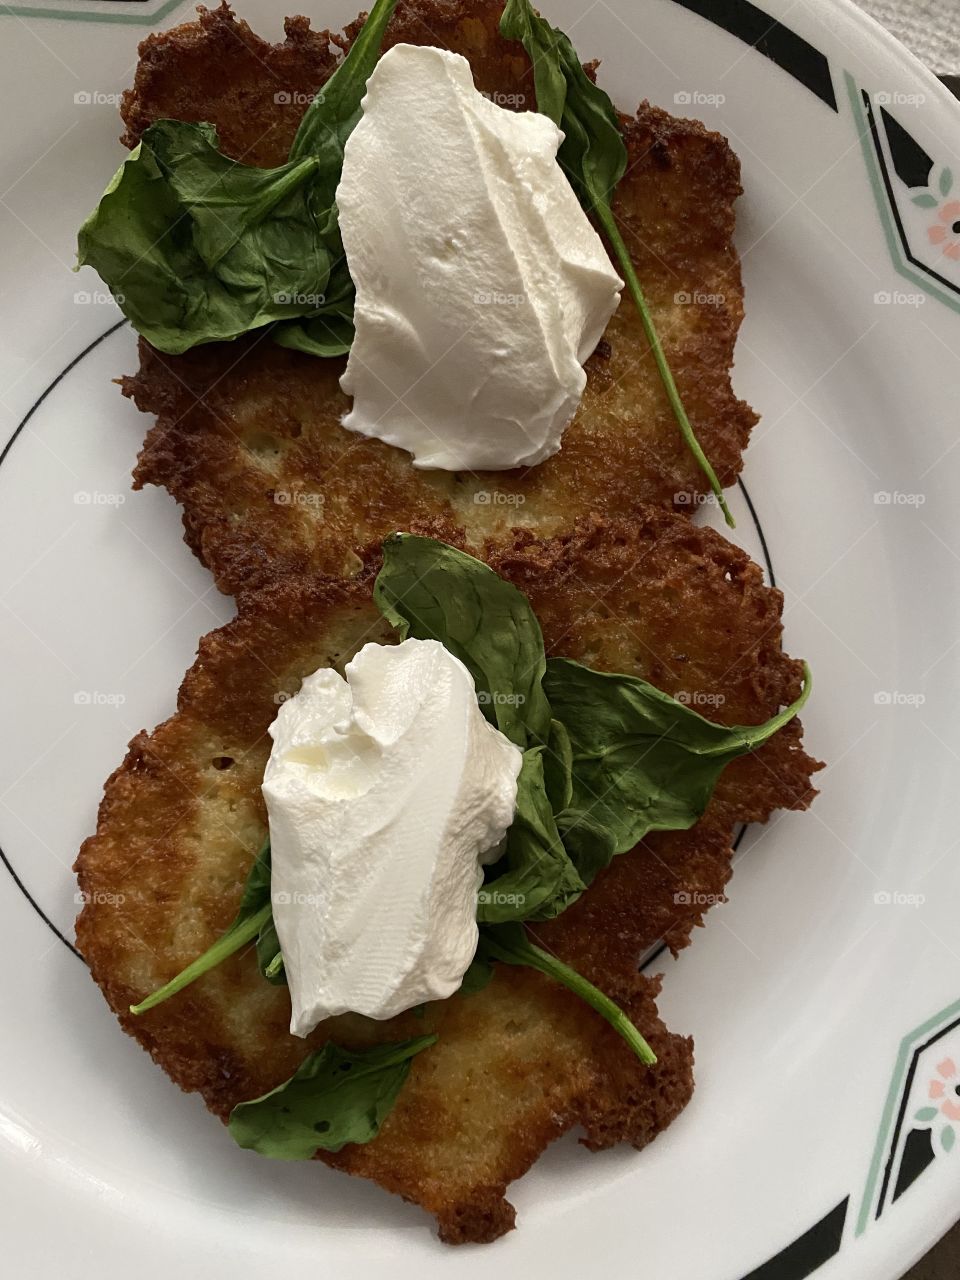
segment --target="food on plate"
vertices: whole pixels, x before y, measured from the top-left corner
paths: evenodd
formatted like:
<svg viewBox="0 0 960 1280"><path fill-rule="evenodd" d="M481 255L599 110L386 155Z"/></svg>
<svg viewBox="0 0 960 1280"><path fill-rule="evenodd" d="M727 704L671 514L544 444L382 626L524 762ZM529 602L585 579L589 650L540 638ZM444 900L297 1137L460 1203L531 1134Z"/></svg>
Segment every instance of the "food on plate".
<svg viewBox="0 0 960 1280"><path fill-rule="evenodd" d="M477 90L465 57L431 47L399 44L385 53L369 78L361 118L346 143L336 203L347 260L355 286L354 336L340 388L354 399L343 426L410 451L415 466L450 471L531 467L556 453L587 382L583 368L620 300L621 281L555 157L564 135L546 115L503 109Z"/></svg>
<svg viewBox="0 0 960 1280"><path fill-rule="evenodd" d="M392 531L435 519L464 528L469 544L479 549L490 536L504 541L518 524L544 536L567 530L579 515L629 516L644 502L693 512L711 489L680 433L635 305L625 296L586 366L587 380L578 412L563 434L561 450L536 467L512 471L425 472L412 468L408 452L351 434L341 424L352 403L339 387L343 357L316 358L264 339L263 331L169 356L143 341L140 372L124 381L124 391L158 420L147 435L135 483L165 485L182 505L187 540L226 592L236 593L290 571L346 572L363 546ZM730 370L742 309L741 271L732 241L734 201L740 192L739 165L723 137L645 104L632 117L618 117L628 158L612 203L695 434L724 486L735 481L755 416L731 391ZM223 7L144 42L133 90L124 98L125 142L133 147L158 119L210 122L224 153L264 167L284 163L308 103L336 65L329 32L312 32L304 19L289 19L286 41L271 46ZM385 48L398 43L439 46L467 57L479 89L500 107L532 110L536 101L530 63L520 42L500 35L500 0L398 6L386 32ZM496 313L512 312L508 305L482 304Z"/></svg>
<svg viewBox="0 0 960 1280"><path fill-rule="evenodd" d="M292 999L291 1032L303 1036L326 1018L351 1011L382 1020L433 999L444 999L458 990L478 948L477 905L485 864L496 862L515 815L523 752L483 716L471 671L442 642L410 636L398 645L365 644L340 673L326 666L305 679L299 691L281 707L270 731L273 744L262 787L269 818L273 917Z"/></svg>
<svg viewBox="0 0 960 1280"><path fill-rule="evenodd" d="M731 352L742 310L738 262L730 241L738 168L723 139L647 106L621 117L569 40L523 0L378 0L342 39L291 18L284 45L264 44L225 7L147 42L124 111L131 151L79 232L79 265L94 265L141 336L141 369L124 390L156 415L134 479L165 484L182 504L188 542L238 602L238 618L202 641L171 720L132 742L76 863L86 906L77 924L78 945L120 1021L183 1089L199 1091L239 1146L282 1161L314 1158L371 1179L432 1211L447 1242L492 1240L514 1225L505 1189L556 1135L579 1124L587 1146L645 1145L679 1113L692 1092L692 1044L664 1027L640 960L660 940L676 952L724 889L739 826L810 802L816 762L803 751L798 715L811 691L811 672L780 649L780 599L743 552L686 517L708 499L733 523L722 489L735 478L754 416L730 391Z"/></svg>
<svg viewBox="0 0 960 1280"><path fill-rule="evenodd" d="M764 820L778 807L804 808L812 798L811 773L818 766L803 751L795 718L720 773L704 816L690 829L651 833L633 851L612 857L587 890L556 915L529 925L530 943L601 991L642 1035L658 1061L649 1067L581 995L548 973L494 959L492 979L381 1023L347 1013L320 1025L304 1040L290 1034L290 994L263 976L271 949L242 947L157 1004L135 1015L129 1009L178 975L231 926L267 828L261 785L272 745L267 730L285 701L319 666L342 666L361 645L400 639L372 598L379 553L372 552L354 579L289 578L242 600L238 619L206 638L182 688L176 715L150 735L140 734L106 790L96 834L85 843L77 865L87 905L78 923L78 943L121 1022L183 1088L196 1090L247 1146L263 1141L264 1114L234 1111L286 1084L298 1097L306 1085L290 1080L307 1059L322 1082L336 1056L387 1044L406 1057L384 1069L396 1100L372 1137L363 1129L338 1150L317 1149L318 1159L377 1181L436 1214L444 1240L491 1240L514 1224L505 1191L554 1137L580 1124L592 1149L625 1140L642 1147L677 1114L691 1092L691 1043L664 1030L653 1005L656 984L636 972L639 959L659 938L681 948L729 877L732 839L740 822ZM510 547L490 550L490 567L525 594L542 630L547 652L655 683L681 707L708 706L716 724L761 725L800 697L802 670L780 650L780 598L740 549L680 517L649 508L638 522L590 523L570 537L539 542L519 532ZM507 724L518 703L500 703ZM303 1155L302 1124L291 1150Z"/></svg>

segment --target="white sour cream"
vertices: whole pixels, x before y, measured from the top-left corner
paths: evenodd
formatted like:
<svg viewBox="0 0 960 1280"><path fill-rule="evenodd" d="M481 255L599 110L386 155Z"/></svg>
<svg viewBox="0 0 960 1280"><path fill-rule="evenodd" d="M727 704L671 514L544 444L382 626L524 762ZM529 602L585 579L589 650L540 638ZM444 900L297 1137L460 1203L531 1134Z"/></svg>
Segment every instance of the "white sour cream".
<svg viewBox="0 0 960 1280"><path fill-rule="evenodd" d="M622 283L555 158L563 135L545 115L503 109L476 91L467 59L444 50L400 44L382 56L368 82L362 117L348 140L336 198L343 241L356 292L356 336L340 386L355 399L343 426L410 451L416 467L445 469L505 469L536 464L559 450L562 433L577 409L587 379L583 368L618 303Z"/></svg>
<svg viewBox="0 0 960 1280"><path fill-rule="evenodd" d="M522 752L482 716L469 670L438 642L409 639L397 646L368 643L346 667L346 679L328 667L305 679L299 693L284 703L270 730L274 743L263 782L271 836L273 911L292 999L291 1033L305 1037L322 1019L349 1011L384 1020L428 1000L444 999L458 988L477 946L476 906L483 862L493 857L514 816Z"/></svg>

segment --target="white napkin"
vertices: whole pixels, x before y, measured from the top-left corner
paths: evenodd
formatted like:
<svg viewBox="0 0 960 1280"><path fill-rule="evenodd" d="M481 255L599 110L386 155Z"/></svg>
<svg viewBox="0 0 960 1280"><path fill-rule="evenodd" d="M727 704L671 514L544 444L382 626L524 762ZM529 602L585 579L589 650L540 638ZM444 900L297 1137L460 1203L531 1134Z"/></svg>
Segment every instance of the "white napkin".
<svg viewBox="0 0 960 1280"><path fill-rule="evenodd" d="M936 74L960 74L960 0L858 0L859 5L887 28Z"/></svg>

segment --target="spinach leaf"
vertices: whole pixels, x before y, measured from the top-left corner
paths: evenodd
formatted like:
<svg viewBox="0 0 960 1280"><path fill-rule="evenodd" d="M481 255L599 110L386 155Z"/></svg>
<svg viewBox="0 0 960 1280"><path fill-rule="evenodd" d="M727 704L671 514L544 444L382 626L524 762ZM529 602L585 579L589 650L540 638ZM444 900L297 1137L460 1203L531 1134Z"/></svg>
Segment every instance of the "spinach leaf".
<svg viewBox="0 0 960 1280"><path fill-rule="evenodd" d="M488 877L479 893L477 915L478 921L493 923L521 920L543 920L553 918L572 904L586 887L564 846L546 790L544 778L544 746L525 750L518 780L517 806L514 820L507 834L505 855L487 870Z"/></svg>
<svg viewBox="0 0 960 1280"><path fill-rule="evenodd" d="M374 601L403 638L438 640L467 666L476 684L479 704L489 720L525 752L519 777L516 815L507 835L505 854L489 869L479 897L478 920L494 922L552 918L571 904L585 887L563 845L546 788L545 766L548 762L559 793L567 793L560 756L547 753L547 742L552 738L562 752L565 727L552 719L541 681L546 665L541 629L525 596L479 560L433 539L398 533L384 542L384 564L374 586Z"/></svg>
<svg viewBox="0 0 960 1280"><path fill-rule="evenodd" d="M541 629L526 597L481 561L434 539L399 532L384 542L384 563L374 585L374 601L402 638L437 639L467 667L474 679L480 704L488 720L520 748L547 741L552 716L542 687L545 659Z"/></svg>
<svg viewBox="0 0 960 1280"><path fill-rule="evenodd" d="M572 766L573 762L572 746L568 732L560 720L552 717L547 744L547 750L543 755L544 785L553 810L556 814L570 806L573 799Z"/></svg>
<svg viewBox="0 0 960 1280"><path fill-rule="evenodd" d="M246 881L237 915L222 936L206 951L166 984L135 1005L130 1006L130 1012L135 1015L145 1013L176 994L257 938L258 963L262 973L273 982L286 982L282 969L282 959L272 917L270 847L268 839L259 851Z"/></svg>
<svg viewBox="0 0 960 1280"><path fill-rule="evenodd" d="M312 356L327 357L343 356L349 352L354 339L353 312L353 295L341 314L332 313L312 318L286 322L277 325L272 334L273 340L280 346L301 351Z"/></svg>
<svg viewBox="0 0 960 1280"><path fill-rule="evenodd" d="M386 29L398 0L377 0L345 59L316 94L297 130L288 159L294 161L313 156L320 164L307 196L321 239L332 263L320 316L281 324L273 336L280 345L318 356L346 355L353 341L353 315L355 292L340 234L335 198L341 175L346 142L361 117L366 84L378 60Z"/></svg>
<svg viewBox="0 0 960 1280"><path fill-rule="evenodd" d="M565 986L589 1005L613 1027L643 1063L654 1066L657 1059L647 1042L622 1010L600 990L555 956L531 943L522 925L516 924L485 926L481 931L477 955L480 961L488 964L495 961L512 965L524 965L535 969Z"/></svg>
<svg viewBox="0 0 960 1280"><path fill-rule="evenodd" d="M235 1106L229 1118L230 1133L238 1145L275 1159L302 1160L311 1158L318 1150L336 1152L349 1143L366 1143L376 1136L406 1080L413 1057L437 1041L437 1035L428 1035L398 1043L377 1046L365 1050L347 1051L329 1041L320 1051L310 1054L291 1078L259 1098Z"/></svg>
<svg viewBox="0 0 960 1280"><path fill-rule="evenodd" d="M335 191L339 181L345 144L361 116L361 102L366 90L366 84L378 60L385 32L399 0L376 0L347 55L317 93L304 115L293 141L288 158L293 162L308 156L318 158L321 164L320 189L324 209L333 207Z"/></svg>
<svg viewBox="0 0 960 1280"><path fill-rule="evenodd" d="M478 951L465 974L458 991L461 996L469 996L477 993L485 988L493 977L493 964L481 958Z"/></svg>
<svg viewBox="0 0 960 1280"><path fill-rule="evenodd" d="M809 669L804 667L804 690L796 702L759 726L729 726L716 725L640 678L594 671L570 659L550 658L543 683L554 715L566 726L572 749L572 798L556 818L566 846L586 885L614 855L631 849L652 830L687 829L701 817L723 768L732 760L759 747L796 715L808 698L812 684Z"/></svg>
<svg viewBox="0 0 960 1280"><path fill-rule="evenodd" d="M612 210L612 195L626 169L627 153L611 100L585 73L570 39L539 16L528 0L507 0L499 29L506 38L520 40L532 62L538 110L553 119L565 135L557 156L585 210L595 216L613 249L642 322L663 386L684 440L709 483L729 526L735 525L716 474L698 442L683 405L635 269Z"/></svg>
<svg viewBox="0 0 960 1280"><path fill-rule="evenodd" d="M95 267L136 329L158 349L176 355L199 343L229 339L273 321L304 314L302 297L323 298L333 260L316 235L305 194L318 162L307 158L266 171L234 163L221 154L214 127L163 119L150 126L111 182L98 206L79 230L78 264Z"/></svg>
<svg viewBox="0 0 960 1280"><path fill-rule="evenodd" d="M200 343L226 340L279 321L278 342L317 354L343 354L351 341L354 290L344 256L335 201L346 139L359 118L364 90L397 0L378 0L346 57L305 112L286 163L274 169L260 169L225 158L212 125L160 119L148 128L79 232L78 264L95 267L136 329L158 349L176 355Z"/></svg>

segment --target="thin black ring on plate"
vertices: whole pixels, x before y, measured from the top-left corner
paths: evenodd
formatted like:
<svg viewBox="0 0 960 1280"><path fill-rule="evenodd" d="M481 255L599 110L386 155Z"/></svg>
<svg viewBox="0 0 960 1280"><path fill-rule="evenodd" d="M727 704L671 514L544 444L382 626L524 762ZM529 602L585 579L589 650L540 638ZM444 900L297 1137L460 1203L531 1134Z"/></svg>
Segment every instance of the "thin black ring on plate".
<svg viewBox="0 0 960 1280"><path fill-rule="evenodd" d="M124 319L117 322L93 341L66 365L34 402L13 433L0 454L0 466L5 461L13 446L34 415L49 395L80 362L106 339L128 322ZM81 953L50 918L33 896L11 863L5 851L0 846L0 860L9 873L14 883L40 918L60 941L78 958L83 960Z"/></svg>
<svg viewBox="0 0 960 1280"><path fill-rule="evenodd" d="M104 341L129 322L123 319L115 323L74 357L43 391L31 406L0 453L0 467L6 459L14 443L50 394L81 361ZM81 954L50 918L29 891L2 848L0 848L0 860L21 892L35 912L60 941L75 955L82 960ZM753 503L741 478L737 483L745 499L757 534L760 541L771 585L775 587L775 577L767 542ZM661 947L642 964L644 969L654 962L665 948ZM734 847L735 852L748 828L744 826L738 834Z"/></svg>

